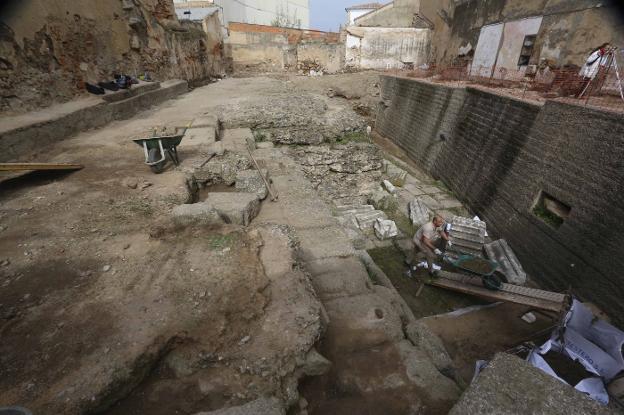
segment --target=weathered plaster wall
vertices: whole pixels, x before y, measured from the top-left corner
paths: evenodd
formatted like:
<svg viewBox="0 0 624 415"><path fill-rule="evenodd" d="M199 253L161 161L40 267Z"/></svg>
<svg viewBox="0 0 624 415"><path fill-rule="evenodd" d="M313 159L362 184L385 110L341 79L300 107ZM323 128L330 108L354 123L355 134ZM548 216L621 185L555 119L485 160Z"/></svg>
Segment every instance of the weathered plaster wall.
<svg viewBox="0 0 624 415"><path fill-rule="evenodd" d="M229 29L230 36L226 43L227 53L231 60L235 72L256 71L273 71L296 70L301 67L311 68L331 73L340 71L344 65L344 46L340 41L340 35L336 33L314 31L235 23L230 23Z"/></svg>
<svg viewBox="0 0 624 415"><path fill-rule="evenodd" d="M104 2L96 0L23 0L4 3L0 23L0 112L20 112L68 100L83 91L83 83L111 79L113 74L121 72L130 73L148 71L158 80L179 78L194 82L222 72L218 64L220 56L220 33L205 34L201 24L188 23L180 24L177 20L171 0L129 0Z"/></svg>
<svg viewBox="0 0 624 415"><path fill-rule="evenodd" d="M303 42L297 45L297 62L303 67L319 65L324 71L330 73L336 73L342 70L344 66L344 47L339 44L328 44L316 41L317 42Z"/></svg>
<svg viewBox="0 0 624 415"><path fill-rule="evenodd" d="M605 41L620 45L624 40L624 26L621 5L615 0L468 0L458 3L448 0L420 0L420 13L434 23L434 30L432 41L432 60L439 64L452 64L458 55L459 48L470 43L474 48L477 44L481 28L486 25L540 16L543 18L531 63L538 63L541 57L548 59L557 66L569 64L581 65L590 51Z"/></svg>
<svg viewBox="0 0 624 415"><path fill-rule="evenodd" d="M420 0L396 0L377 10L355 19L355 24L359 26L370 27L382 27L403 28L414 27L414 16L419 11Z"/></svg>
<svg viewBox="0 0 624 415"><path fill-rule="evenodd" d="M379 69L402 68L406 65L418 66L428 62L429 58L430 29L400 28L354 27L346 30L353 33L347 36L346 61L348 66L366 69Z"/></svg>
<svg viewBox="0 0 624 415"><path fill-rule="evenodd" d="M624 150L624 115L599 111L552 101L540 106L470 88L451 88L410 79L382 76L382 103L375 126L381 134L393 140L435 177L441 179L476 213L487 221L489 230L494 236L507 238L531 277L548 289L565 290L569 287L583 299L593 301L610 314L620 326L624 325L624 287L622 245L624 241ZM559 228L551 227L532 213L532 207L541 190L571 207L570 215Z"/></svg>

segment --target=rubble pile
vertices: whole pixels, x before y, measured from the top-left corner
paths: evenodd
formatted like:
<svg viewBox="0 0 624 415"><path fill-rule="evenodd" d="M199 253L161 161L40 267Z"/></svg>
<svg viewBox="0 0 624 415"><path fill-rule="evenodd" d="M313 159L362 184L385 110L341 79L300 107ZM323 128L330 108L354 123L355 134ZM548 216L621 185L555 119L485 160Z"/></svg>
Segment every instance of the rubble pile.
<svg viewBox="0 0 624 415"><path fill-rule="evenodd" d="M238 128L242 127L251 128L266 141L282 144L292 144L315 145L336 140L349 132L365 132L367 124L365 119L350 108L345 108L330 110L324 100L319 96L304 93L296 95L285 92L278 92L271 96L254 97L243 102L219 107L218 112L224 128Z"/></svg>
<svg viewBox="0 0 624 415"><path fill-rule="evenodd" d="M366 204L369 197L377 188L377 184L381 178L382 157L377 147L367 143L355 143L351 142L344 145L326 146L311 146L292 150L295 158L302 166L307 177L326 200L330 200L340 205L357 203Z"/></svg>

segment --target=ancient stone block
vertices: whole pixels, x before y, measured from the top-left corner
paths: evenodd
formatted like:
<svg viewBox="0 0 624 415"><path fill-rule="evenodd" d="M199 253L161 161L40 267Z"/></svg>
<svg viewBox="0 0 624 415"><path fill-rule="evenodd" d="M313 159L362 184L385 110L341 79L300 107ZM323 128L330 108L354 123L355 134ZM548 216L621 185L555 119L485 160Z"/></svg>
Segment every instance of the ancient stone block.
<svg viewBox="0 0 624 415"><path fill-rule="evenodd" d="M236 189L242 192L252 193L257 195L259 199L263 200L267 197L268 191L264 182L264 181L257 170L244 170L238 172L236 178L236 183L235 185ZM261 173L268 182L268 171L262 168Z"/></svg>
<svg viewBox="0 0 624 415"><path fill-rule="evenodd" d="M470 386L450 412L449 415L478 414L542 414L565 415L598 414L612 414L612 410L592 400L587 396L555 378L550 376L521 359L515 356L499 353L494 358Z"/></svg>
<svg viewBox="0 0 624 415"><path fill-rule="evenodd" d="M519 285L524 285L526 282L526 274L524 271L520 262L506 240L502 239L484 245L484 250L488 258L495 261L499 264L499 270L506 278L509 283Z"/></svg>
<svg viewBox="0 0 624 415"><path fill-rule="evenodd" d="M384 180L383 183L384 188L391 194L395 194L397 190L396 191L396 187L388 180Z"/></svg>
<svg viewBox="0 0 624 415"><path fill-rule="evenodd" d="M385 220L380 218L375 221L374 226L374 230L376 235L378 239L383 240L389 239L398 235L398 230L396 225L394 221L390 220Z"/></svg>
<svg viewBox="0 0 624 415"><path fill-rule="evenodd" d="M250 223L252 219L256 217L259 212L260 207L260 203L256 194L246 193L219 192L210 193L204 203L217 211L225 223L237 224L246 226Z"/></svg>
<svg viewBox="0 0 624 415"><path fill-rule="evenodd" d="M432 213L428 207L418 198L412 200L409 204L409 213L410 219L413 225L419 227L428 222Z"/></svg>
<svg viewBox="0 0 624 415"><path fill-rule="evenodd" d="M223 224L224 222L218 212L211 205L203 203L197 203L195 204L184 204L175 207L172 212L174 222L176 225L183 226L198 225L198 226L219 224Z"/></svg>

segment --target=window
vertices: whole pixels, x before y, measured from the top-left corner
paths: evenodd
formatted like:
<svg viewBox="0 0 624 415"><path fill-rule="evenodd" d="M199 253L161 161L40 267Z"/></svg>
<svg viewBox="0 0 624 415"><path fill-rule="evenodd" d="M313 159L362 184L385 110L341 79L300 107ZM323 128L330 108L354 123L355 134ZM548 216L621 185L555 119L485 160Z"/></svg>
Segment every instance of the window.
<svg viewBox="0 0 624 415"><path fill-rule="evenodd" d="M542 191L541 190L532 210L534 215L553 228L559 228L569 216L571 211L571 207Z"/></svg>
<svg viewBox="0 0 624 415"><path fill-rule="evenodd" d="M518 66L525 66L529 65L530 58L532 54L536 38L536 35L529 35L525 36L522 47L518 63Z"/></svg>

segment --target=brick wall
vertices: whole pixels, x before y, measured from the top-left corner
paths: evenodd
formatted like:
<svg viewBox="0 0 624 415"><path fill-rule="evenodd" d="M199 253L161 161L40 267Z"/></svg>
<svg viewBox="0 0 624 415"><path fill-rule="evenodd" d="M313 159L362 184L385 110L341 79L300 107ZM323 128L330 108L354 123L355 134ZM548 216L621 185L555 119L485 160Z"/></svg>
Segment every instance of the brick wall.
<svg viewBox="0 0 624 415"><path fill-rule="evenodd" d="M582 299L594 302L610 314L619 325L624 325L623 249L624 239L624 115L600 111L553 101L541 106L471 88L451 88L410 79L382 76L382 101L378 115L377 128L381 134L393 140L430 173L444 182L476 213L487 221L489 230L496 236L507 239L534 280L546 288L561 291L569 288ZM558 229L548 225L531 212L539 192L545 192L571 208L569 216Z"/></svg>

